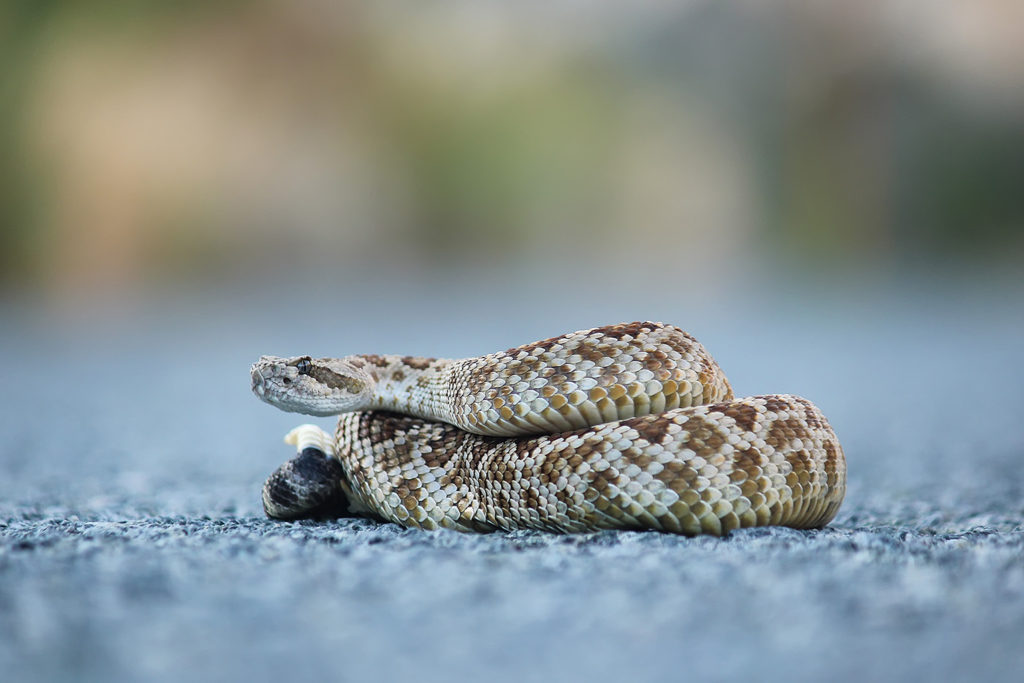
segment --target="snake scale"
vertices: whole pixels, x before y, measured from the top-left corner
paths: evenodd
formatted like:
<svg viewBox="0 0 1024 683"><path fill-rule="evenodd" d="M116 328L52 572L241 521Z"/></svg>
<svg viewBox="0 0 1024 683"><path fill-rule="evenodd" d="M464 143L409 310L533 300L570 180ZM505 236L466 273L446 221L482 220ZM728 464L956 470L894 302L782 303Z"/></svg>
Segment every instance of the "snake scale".
<svg viewBox="0 0 1024 683"><path fill-rule="evenodd" d="M476 358L453 360L390 355L357 355L340 358L262 357L251 369L252 390L263 400L287 411L316 415L340 415L333 437L311 424L294 429L286 438L300 453L270 476L263 488L264 507L269 517L288 519L326 514L362 514L412 527L485 531L530 528L558 532L577 532L604 529L651 529L686 534L724 534L736 528L765 525L811 528L824 526L836 515L845 493L846 466L842 448L827 420L812 402L790 394L737 398L719 365L696 339L676 327L660 323L638 322L588 329Z"/></svg>

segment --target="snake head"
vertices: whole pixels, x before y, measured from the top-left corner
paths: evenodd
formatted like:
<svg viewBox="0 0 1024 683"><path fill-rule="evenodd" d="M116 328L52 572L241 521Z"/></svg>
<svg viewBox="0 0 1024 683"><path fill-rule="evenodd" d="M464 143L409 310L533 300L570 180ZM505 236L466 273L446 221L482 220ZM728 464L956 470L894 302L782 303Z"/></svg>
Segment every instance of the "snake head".
<svg viewBox="0 0 1024 683"><path fill-rule="evenodd" d="M362 409L372 395L374 383L372 377L343 358L337 359L328 358L316 359L306 356L287 358L263 356L251 367L251 384L253 392L264 401L285 411L317 416L327 416Z"/></svg>

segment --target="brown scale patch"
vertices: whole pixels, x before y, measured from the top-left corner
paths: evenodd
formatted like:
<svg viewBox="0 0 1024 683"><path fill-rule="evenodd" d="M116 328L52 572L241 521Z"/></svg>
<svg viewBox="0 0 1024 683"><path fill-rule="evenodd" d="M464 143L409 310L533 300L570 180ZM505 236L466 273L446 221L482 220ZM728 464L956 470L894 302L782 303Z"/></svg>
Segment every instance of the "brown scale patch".
<svg viewBox="0 0 1024 683"><path fill-rule="evenodd" d="M795 399L796 404L803 409L805 421L808 426L813 429L826 429L827 427L823 417L814 404L807 400L802 398Z"/></svg>
<svg viewBox="0 0 1024 683"><path fill-rule="evenodd" d="M735 396L734 392L728 379L723 376L720 376L722 387L724 392L721 397L722 400L732 400ZM721 373L720 367L717 372Z"/></svg>
<svg viewBox="0 0 1024 683"><path fill-rule="evenodd" d="M685 357L698 346L697 340L689 334L678 328L669 328L675 333L667 336L661 341L678 354Z"/></svg>
<svg viewBox="0 0 1024 683"><path fill-rule="evenodd" d="M391 375L391 378L395 381L399 381L399 382L404 380L406 376L404 372L400 369L396 369Z"/></svg>
<svg viewBox="0 0 1024 683"><path fill-rule="evenodd" d="M624 323L601 328L601 334L606 337L613 339L620 340L628 336L634 338L643 333L643 327L651 330L663 327L657 323L642 321L636 322Z"/></svg>
<svg viewBox="0 0 1024 683"><path fill-rule="evenodd" d="M565 338L565 335L553 337L543 340L508 349L503 354L515 357L521 351L526 351L533 355L539 355L544 352L549 350L557 344L562 342Z"/></svg>
<svg viewBox="0 0 1024 683"><path fill-rule="evenodd" d="M524 480L524 486L519 490L521 500L526 508L538 510L542 507L543 503L539 491L532 487L526 485Z"/></svg>
<svg viewBox="0 0 1024 683"><path fill-rule="evenodd" d="M690 438L688 444L696 451L701 451L706 448L708 452L716 452L725 442L725 438L705 420L701 417L695 416L689 418L686 422L681 425L682 429L689 434Z"/></svg>
<svg viewBox="0 0 1024 683"><path fill-rule="evenodd" d="M831 441L825 441L823 445L826 455L826 464L834 468L834 466L838 459L837 455L837 451L834 445Z"/></svg>
<svg viewBox="0 0 1024 683"><path fill-rule="evenodd" d="M791 402L775 397L770 397L766 399L765 407L767 411L774 412L779 412L788 411L791 406Z"/></svg>
<svg viewBox="0 0 1024 683"><path fill-rule="evenodd" d="M313 366L308 373L310 377L323 384L333 389L340 389L352 393L359 393L365 386L364 382L353 377L335 372L325 367L318 365Z"/></svg>
<svg viewBox="0 0 1024 683"><path fill-rule="evenodd" d="M764 438L765 442L776 449L781 449L788 445L791 440L795 438L806 439L809 435L803 421L792 418L780 419L774 421Z"/></svg>
<svg viewBox="0 0 1024 683"><path fill-rule="evenodd" d="M488 371L480 369L474 366L466 366L461 369L465 372L472 367L472 371L467 372L463 379L459 382L453 381L449 383L448 390L449 399L456 405L464 405L464 397L473 396L485 392L488 387ZM461 385L457 389L457 383Z"/></svg>
<svg viewBox="0 0 1024 683"><path fill-rule="evenodd" d="M417 370L423 370L428 368L435 359L431 358L416 357L410 356L405 356L401 358L401 362L408 367Z"/></svg>
<svg viewBox="0 0 1024 683"><path fill-rule="evenodd" d="M392 413L378 412L372 414L374 423L371 428L374 442L388 445L386 466L391 467L398 467L409 461L417 444L427 442L433 438L447 439L450 435L459 436L455 428L437 423L426 423L419 419ZM403 444L395 443L395 438L402 438Z"/></svg>
<svg viewBox="0 0 1024 683"><path fill-rule="evenodd" d="M809 454L806 450L801 449L797 451L788 451L784 456L787 462L790 464L800 483L804 483L805 479L812 470L812 461Z"/></svg>
<svg viewBox="0 0 1024 683"><path fill-rule="evenodd" d="M573 460L582 450L582 448L575 452L566 451L564 457L556 460L553 468L549 476L549 481L554 485L562 475L568 476L574 468L570 465ZM568 486L560 491L552 490L555 500L565 503L568 508L572 509L575 505L573 501L573 490Z"/></svg>
<svg viewBox="0 0 1024 683"><path fill-rule="evenodd" d="M722 403L711 406L707 411L718 413L733 418L740 429L749 432L753 431L758 419L758 414L755 407L747 404L729 403Z"/></svg>
<svg viewBox="0 0 1024 683"><path fill-rule="evenodd" d="M514 361L509 365L509 374L516 374L525 377L535 374L539 371L544 364L540 359L535 356L531 355L523 359Z"/></svg>
<svg viewBox="0 0 1024 683"><path fill-rule="evenodd" d="M693 483L699 476L698 472L685 461L681 460L672 460L664 464L663 470L654 475L654 478L665 483L666 486L678 493L690 489Z"/></svg>
<svg viewBox="0 0 1024 683"><path fill-rule="evenodd" d="M585 457L593 452L592 444L585 443L576 449L574 453L567 461L568 467L574 470L583 462Z"/></svg>
<svg viewBox="0 0 1024 683"><path fill-rule="evenodd" d="M840 456L837 447L830 441L825 441L824 448L826 455L825 468L827 480L827 484L829 488L833 488L837 486L839 477L838 472L840 468Z"/></svg>
<svg viewBox="0 0 1024 683"><path fill-rule="evenodd" d="M376 441L393 441L396 432L398 428L396 421L393 417L384 416L380 419L376 420L373 431L374 435Z"/></svg>
<svg viewBox="0 0 1024 683"><path fill-rule="evenodd" d="M372 354L364 354L358 357L369 364L381 368L386 367L390 364L383 356Z"/></svg>
<svg viewBox="0 0 1024 683"><path fill-rule="evenodd" d="M761 453L753 448L736 452L733 459L733 473L738 476L730 477L735 481L741 481L753 480L761 475L762 457Z"/></svg>
<svg viewBox="0 0 1024 683"><path fill-rule="evenodd" d="M588 360L596 364L605 357L607 353L610 349L606 346L598 344L589 340L581 345L576 351L584 361Z"/></svg>
<svg viewBox="0 0 1024 683"><path fill-rule="evenodd" d="M652 444L661 444L667 434L672 421L661 416L644 416L626 419L622 424L636 430L642 438Z"/></svg>
<svg viewBox="0 0 1024 683"><path fill-rule="evenodd" d="M805 422L811 429L822 430L827 429L827 426L820 413L815 410L808 410L805 414Z"/></svg>
<svg viewBox="0 0 1024 683"><path fill-rule="evenodd" d="M625 454L627 462L634 464L642 470L646 470L647 468L653 460L650 456L638 449L630 448Z"/></svg>
<svg viewBox="0 0 1024 683"><path fill-rule="evenodd" d="M698 377L699 382L701 383L704 389L704 396L706 399L714 381L714 373L707 366L702 363L702 366L699 372Z"/></svg>
<svg viewBox="0 0 1024 683"><path fill-rule="evenodd" d="M433 461L444 467L443 474L438 483L443 488L453 484L460 488L469 482L477 480L472 469L473 462L476 458L472 455L453 459L453 455L459 447L459 441L466 438L465 433L459 431L453 427L445 427L441 434L441 445L434 447ZM448 449L448 454L439 454L439 448ZM485 448L481 444L480 448Z"/></svg>
<svg viewBox="0 0 1024 683"><path fill-rule="evenodd" d="M422 453L424 463L430 468L444 468L451 460L457 447L457 442L462 439L458 434L447 428L443 428L427 439L426 444L431 450Z"/></svg>
<svg viewBox="0 0 1024 683"><path fill-rule="evenodd" d="M609 486L615 483L620 475L616 469L611 468L598 472L592 472L590 476L589 485L595 489L601 496L607 496Z"/></svg>
<svg viewBox="0 0 1024 683"><path fill-rule="evenodd" d="M373 422L369 415L365 415L358 423L357 436L358 440L368 440L371 435L371 426Z"/></svg>

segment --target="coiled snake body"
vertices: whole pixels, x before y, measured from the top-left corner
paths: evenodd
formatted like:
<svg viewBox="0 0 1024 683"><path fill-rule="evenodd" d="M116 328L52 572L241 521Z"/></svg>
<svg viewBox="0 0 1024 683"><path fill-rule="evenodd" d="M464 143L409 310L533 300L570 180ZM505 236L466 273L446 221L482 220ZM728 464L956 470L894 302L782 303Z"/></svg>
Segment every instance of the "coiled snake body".
<svg viewBox="0 0 1024 683"><path fill-rule="evenodd" d="M264 506L268 516L287 519L322 514L365 514L409 526L477 531L525 528L572 532L614 528L651 529L688 534L722 534L736 528L772 524L803 528L823 527L835 516L845 494L846 470L842 449L825 416L808 400L785 394L736 399L721 369L700 343L678 328L659 323L639 322L591 329L476 358L453 360L367 355L320 359L263 357L251 368L253 390L260 398L284 410L316 415L341 414L334 437L309 424L295 429L287 438L300 454L277 470L263 486Z"/></svg>

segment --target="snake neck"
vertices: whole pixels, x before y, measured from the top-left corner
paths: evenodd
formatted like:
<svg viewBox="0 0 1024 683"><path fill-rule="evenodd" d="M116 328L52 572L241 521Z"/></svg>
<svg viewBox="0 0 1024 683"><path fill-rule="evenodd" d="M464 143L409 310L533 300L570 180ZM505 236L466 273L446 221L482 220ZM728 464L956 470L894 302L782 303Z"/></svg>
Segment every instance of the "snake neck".
<svg viewBox="0 0 1024 683"><path fill-rule="evenodd" d="M450 399L450 389L453 360L393 355L365 355L358 357L365 362L365 369L375 381L375 389L365 408L391 411L431 420L450 422L453 418Z"/></svg>

